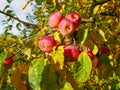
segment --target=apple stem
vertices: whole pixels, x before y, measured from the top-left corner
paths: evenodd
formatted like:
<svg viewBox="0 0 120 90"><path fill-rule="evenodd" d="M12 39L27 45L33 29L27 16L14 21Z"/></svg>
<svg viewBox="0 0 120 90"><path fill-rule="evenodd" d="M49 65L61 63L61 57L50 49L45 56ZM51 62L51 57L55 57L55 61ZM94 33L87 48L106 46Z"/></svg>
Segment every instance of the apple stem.
<svg viewBox="0 0 120 90"><path fill-rule="evenodd" d="M81 19L81 23L93 23L94 22L93 18L92 20L83 18Z"/></svg>

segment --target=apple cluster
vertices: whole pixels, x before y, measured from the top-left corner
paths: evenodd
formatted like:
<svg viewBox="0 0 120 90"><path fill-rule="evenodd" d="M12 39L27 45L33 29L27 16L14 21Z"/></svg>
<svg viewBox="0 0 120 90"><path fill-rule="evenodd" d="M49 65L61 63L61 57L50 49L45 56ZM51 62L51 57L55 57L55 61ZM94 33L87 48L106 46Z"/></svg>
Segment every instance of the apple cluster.
<svg viewBox="0 0 120 90"><path fill-rule="evenodd" d="M81 21L81 16L77 13L74 12L69 14L64 17L66 18L63 18L62 14L59 12L55 12L51 14L48 20L48 23L51 28L58 28L58 32L64 36L66 35L70 35L75 31L75 27L76 28L80 25ZM48 52L47 53L51 52L54 46L57 46L57 44L54 38L55 37L49 36L44 36L38 41L38 45L40 49L44 52ZM65 45L64 49L64 53L65 61L69 62L73 62L73 61L77 60L78 57L80 53L80 51L76 46L69 44L70 45L63 44ZM89 57L93 60L94 59L94 55L93 55L92 51L88 51L87 53Z"/></svg>
<svg viewBox="0 0 120 90"><path fill-rule="evenodd" d="M54 46L57 46L55 39L51 36L44 36L38 41L38 45L39 47L43 52L47 52L47 53L51 52ZM65 45L64 50L65 61L72 62L76 60L77 60L78 57L80 53L79 49L75 46L73 45ZM88 55L91 59L92 61L94 58L94 53L93 55L92 51L88 51L87 53Z"/></svg>
<svg viewBox="0 0 120 90"><path fill-rule="evenodd" d="M48 20L48 23L50 27L54 28L58 28L58 31L63 35L69 35L73 33L75 29L76 28L80 25L81 21L81 16L77 13L74 12L69 14L64 17L66 18L63 18L62 14L59 12L55 12L51 14Z"/></svg>
<svg viewBox="0 0 120 90"><path fill-rule="evenodd" d="M55 12L51 14L48 20L48 23L51 28L57 28L58 32L62 35L64 36L68 35L70 36L75 31L75 27L76 28L80 25L81 21L81 16L77 13L73 12L65 16L65 19L60 12ZM64 53L65 61L70 62L72 62L78 59L78 55L79 56L81 52L84 52L84 49L83 51L79 50L79 48L74 45L70 44L66 44L65 41L66 43L65 38L62 43L63 46L64 44ZM44 52L47 52L48 53L52 51L54 46L58 47L59 46L53 36L44 36L38 41L38 45L40 49ZM99 56L105 54L110 55L110 53L109 49L105 46L102 46L100 47L98 52ZM92 51L85 51L92 61L93 61L95 56Z"/></svg>
<svg viewBox="0 0 120 90"><path fill-rule="evenodd" d="M64 36L65 35L70 35L74 32L75 28L76 28L80 25L81 21L81 16L77 13L74 12L69 14L64 17L66 18L63 18L62 14L59 12L55 12L51 14L48 20L48 23L51 28L58 28L58 32ZM63 46L64 44L64 53L65 61L69 62L73 62L73 61L77 60L77 59L81 52L75 45L70 44L66 44L66 43L65 39L62 43ZM48 53L50 53L53 49L54 46L58 47L58 45L56 41L53 36L44 36L38 41L38 45L41 50L42 51ZM100 47L98 51L97 55L100 56L104 54L105 54L109 56L110 55L110 51L107 46L104 45ZM6 69L8 69L12 67L13 63L13 62L12 58L6 58L4 61L4 65ZM89 56L91 60L94 60L94 55L92 51L88 51L86 52L88 56Z"/></svg>

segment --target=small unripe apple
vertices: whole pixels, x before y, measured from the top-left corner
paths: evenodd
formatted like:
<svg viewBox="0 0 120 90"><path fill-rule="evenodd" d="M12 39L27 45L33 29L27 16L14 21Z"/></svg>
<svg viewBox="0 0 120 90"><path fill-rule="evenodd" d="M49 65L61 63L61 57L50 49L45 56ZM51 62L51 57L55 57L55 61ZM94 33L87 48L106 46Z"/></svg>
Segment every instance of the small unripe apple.
<svg viewBox="0 0 120 90"><path fill-rule="evenodd" d="M11 58L7 58L4 60L4 64L5 68L9 69L10 68L12 67L13 61Z"/></svg>
<svg viewBox="0 0 120 90"><path fill-rule="evenodd" d="M76 60L77 60L77 59L79 55L79 51L76 47L72 45L67 45L69 46L65 46L64 51L65 61L72 62Z"/></svg>
<svg viewBox="0 0 120 90"><path fill-rule="evenodd" d="M39 40L38 45L41 50L45 52L49 52L52 51L53 47L56 46L56 42L52 36L45 36L43 37Z"/></svg>
<svg viewBox="0 0 120 90"><path fill-rule="evenodd" d="M49 26L53 28L57 28L59 24L63 18L63 17L60 12L55 12L51 14L48 20L48 22Z"/></svg>
<svg viewBox="0 0 120 90"><path fill-rule="evenodd" d="M79 25L81 22L81 16L77 13L73 12L73 13L68 14L65 18L71 21L75 24L75 27L79 26Z"/></svg>
<svg viewBox="0 0 120 90"><path fill-rule="evenodd" d="M94 60L94 53L93 55L92 51L89 51L87 52L88 56L92 59L90 60Z"/></svg>
<svg viewBox="0 0 120 90"><path fill-rule="evenodd" d="M69 35L73 33L75 29L74 25L71 21L67 19L63 19L60 23L58 27L59 32L63 35Z"/></svg>
<svg viewBox="0 0 120 90"><path fill-rule="evenodd" d="M98 51L99 55L104 55L102 54L110 55L110 51L108 47L106 46L101 46Z"/></svg>

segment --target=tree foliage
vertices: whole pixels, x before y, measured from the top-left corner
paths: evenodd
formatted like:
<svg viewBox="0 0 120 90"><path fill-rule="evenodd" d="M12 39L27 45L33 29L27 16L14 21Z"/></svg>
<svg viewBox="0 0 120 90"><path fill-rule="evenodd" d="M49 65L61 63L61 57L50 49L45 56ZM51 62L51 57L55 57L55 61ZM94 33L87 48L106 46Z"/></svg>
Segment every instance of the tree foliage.
<svg viewBox="0 0 120 90"><path fill-rule="evenodd" d="M95 90L93 89L102 90L120 90L120 81L119 83L120 77L120 0L35 0L36 3L35 12L34 12L36 24L31 23L23 21L16 17L15 13L13 13L13 10L9 8L9 5L6 5L4 9L0 11L0 13L5 15L7 19L2 21L4 25L6 25L4 33L0 35L0 50L0 89L3 90L18 90L83 90L88 89ZM72 35L64 36L60 34L56 28L51 28L48 24L48 19L51 14L56 11L59 11L64 17L71 12L75 12L80 14L82 18L81 24L77 27ZM68 44L76 45L81 52L78 58L75 62L65 62L64 52L64 48L63 39L67 39ZM54 47L52 52L48 53L43 52L39 49L38 44L39 39L44 36L49 35L54 37L57 42L58 47ZM108 47L110 51L110 55L99 55L99 48L103 45ZM11 68L7 69L5 68L4 63L5 58L12 58L14 63ZM17 36L13 35L10 31L13 27L13 23L16 25L16 30L20 30L22 34ZM92 61L86 53L88 51L92 51L95 56ZM14 0L7 0L8 3L10 3ZM20 28L22 24L25 28ZM23 81L27 82L24 86ZM34 0L30 0L28 4ZM17 20L17 24L13 21Z"/></svg>

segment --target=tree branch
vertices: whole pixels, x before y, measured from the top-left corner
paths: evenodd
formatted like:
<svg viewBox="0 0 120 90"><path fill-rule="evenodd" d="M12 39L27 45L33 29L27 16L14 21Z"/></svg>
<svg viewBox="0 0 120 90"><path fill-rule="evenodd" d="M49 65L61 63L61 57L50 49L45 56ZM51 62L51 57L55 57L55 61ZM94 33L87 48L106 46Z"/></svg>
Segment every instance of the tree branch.
<svg viewBox="0 0 120 90"><path fill-rule="evenodd" d="M27 22L24 21L19 19L19 18L13 16L0 10L0 14L1 13L14 19L24 24L29 26L33 26L38 27L39 25L38 24L34 24Z"/></svg>

